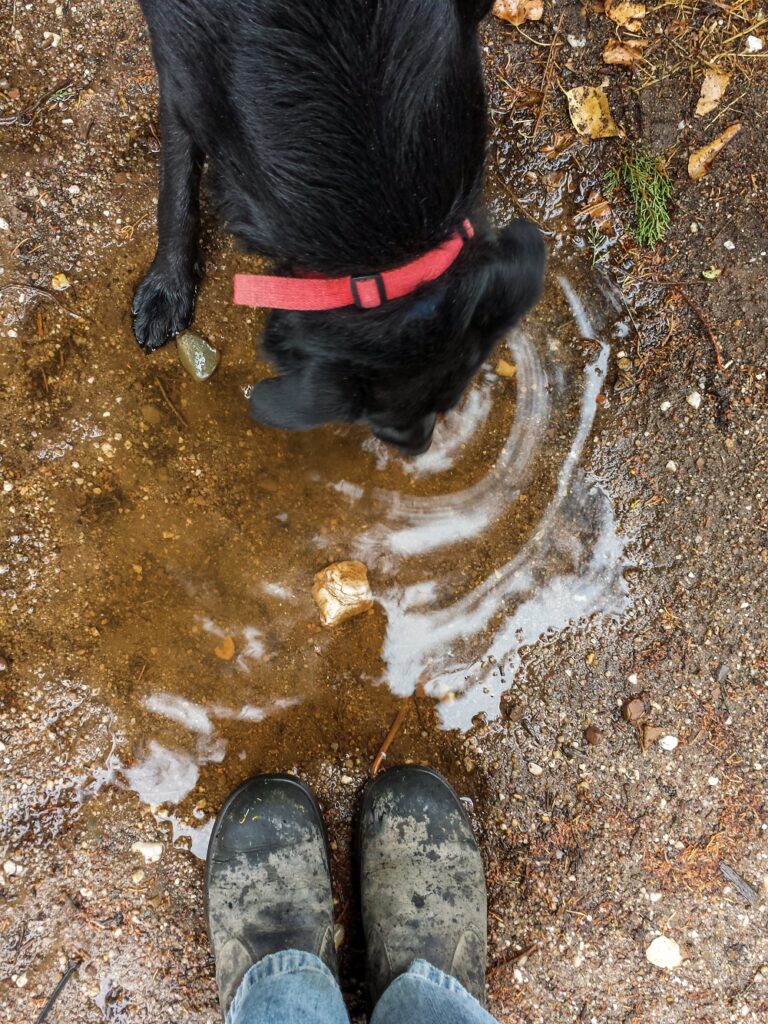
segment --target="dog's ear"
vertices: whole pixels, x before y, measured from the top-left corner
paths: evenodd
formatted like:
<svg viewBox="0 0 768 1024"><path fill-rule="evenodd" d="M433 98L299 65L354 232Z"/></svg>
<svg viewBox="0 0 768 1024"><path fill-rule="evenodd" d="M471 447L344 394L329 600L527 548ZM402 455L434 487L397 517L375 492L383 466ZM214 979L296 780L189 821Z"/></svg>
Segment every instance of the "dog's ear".
<svg viewBox="0 0 768 1024"><path fill-rule="evenodd" d="M535 304L540 296L543 284L546 256L543 238L538 228L528 220L519 219L480 241L474 263L461 285L465 295L459 300L466 319L465 327L476 331L485 338L498 340L501 334L513 327Z"/></svg>
<svg viewBox="0 0 768 1024"><path fill-rule="evenodd" d="M458 9L462 17L474 24L478 22L487 15L493 4L494 0L457 0Z"/></svg>
<svg viewBox="0 0 768 1024"><path fill-rule="evenodd" d="M254 420L268 426L287 430L300 431L335 422L353 422L361 417L362 407L359 386L341 367L311 364L281 376L264 380L255 385L250 398L250 411Z"/></svg>

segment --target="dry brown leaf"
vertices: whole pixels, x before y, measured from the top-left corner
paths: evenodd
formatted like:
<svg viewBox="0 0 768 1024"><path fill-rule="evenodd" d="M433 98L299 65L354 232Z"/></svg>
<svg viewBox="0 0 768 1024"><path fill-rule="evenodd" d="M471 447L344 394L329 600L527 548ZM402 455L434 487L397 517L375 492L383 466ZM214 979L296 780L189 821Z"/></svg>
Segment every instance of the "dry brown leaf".
<svg viewBox="0 0 768 1024"><path fill-rule="evenodd" d="M587 204L582 208L581 213L590 216L599 230L604 234L609 234L613 228L613 216L611 208L608 202L597 190L592 190L587 198Z"/></svg>
<svg viewBox="0 0 768 1024"><path fill-rule="evenodd" d="M711 142L691 153L689 158L688 167L689 176L694 180L700 180L709 172L712 162L720 152L735 136L741 129L741 123L737 122L726 129Z"/></svg>
<svg viewBox="0 0 768 1024"><path fill-rule="evenodd" d="M581 86L566 91L572 123L578 133L594 139L622 136L623 132L617 126L612 115L605 92L601 87Z"/></svg>
<svg viewBox="0 0 768 1024"><path fill-rule="evenodd" d="M708 68L705 73L701 88L700 96L695 111L696 116L701 117L711 112L718 106L730 80L731 74L712 68Z"/></svg>
<svg viewBox="0 0 768 1024"><path fill-rule="evenodd" d="M648 44L647 40L637 39L631 39L623 40L611 39L606 45L603 51L603 61L609 65L617 65L630 66L642 58L644 50Z"/></svg>
<svg viewBox="0 0 768 1024"><path fill-rule="evenodd" d="M641 747L644 752L648 750L652 745L664 735L664 729L644 724L641 731Z"/></svg>
<svg viewBox="0 0 768 1024"><path fill-rule="evenodd" d="M549 142L540 148L540 152L549 158L553 158L560 155L576 142L577 137L571 130L555 130L552 134Z"/></svg>
<svg viewBox="0 0 768 1024"><path fill-rule="evenodd" d="M606 0L605 9L607 16L617 24L631 31L640 31L641 23L647 12L646 4L635 2L631 0Z"/></svg>
<svg viewBox="0 0 768 1024"><path fill-rule="evenodd" d="M499 18L518 27L527 21L539 21L543 16L543 0L496 0L492 12Z"/></svg>
<svg viewBox="0 0 768 1024"><path fill-rule="evenodd" d="M226 635L215 648L214 651L215 655L220 659L226 661L230 661L234 657L235 649L235 645L233 639Z"/></svg>
<svg viewBox="0 0 768 1024"><path fill-rule="evenodd" d="M644 720L647 714L647 709L644 701L641 697L636 695L625 700L622 706L622 717L631 725L640 726Z"/></svg>

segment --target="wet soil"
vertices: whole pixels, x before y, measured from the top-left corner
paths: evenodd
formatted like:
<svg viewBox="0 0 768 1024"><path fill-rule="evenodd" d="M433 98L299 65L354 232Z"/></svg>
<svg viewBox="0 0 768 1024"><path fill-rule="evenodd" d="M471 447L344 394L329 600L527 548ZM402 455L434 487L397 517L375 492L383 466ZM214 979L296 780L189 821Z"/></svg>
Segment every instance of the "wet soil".
<svg viewBox="0 0 768 1024"><path fill-rule="evenodd" d="M201 910L202 859L213 815L230 788L254 771L295 770L317 789L331 832L346 991L354 1014L362 1013L361 942L350 872L351 830L358 793L403 699L408 709L387 760L432 763L466 796L487 861L491 917L489 1006L501 1022L760 1021L768 1010L766 907L768 901L766 503L766 77L762 64L735 58L728 112L705 123L693 117L701 60L711 59L711 5L668 5L647 18L653 58L642 71L606 68L599 55L614 29L599 6L554 5L520 32L491 20L483 27L492 123L487 200L500 221L524 210L547 231L552 259L543 303L498 353L517 367L514 379L500 376L492 359L427 456L405 463L355 428L331 428L291 437L249 423L242 388L268 371L255 350L261 319L229 305L231 274L258 266L206 221L205 268L195 325L223 354L215 377L201 385L184 374L172 346L146 358L130 337L130 292L151 258L158 155L157 96L145 30L133 3L5 4L0 92L0 301L1 743L0 1020L33 1020L69 962L80 961L49 1020L211 1023L219 1018ZM606 257L594 264L592 214L623 142L586 143L571 132L561 88L603 80L626 133L666 158L676 186L670 239L649 255L636 246L622 196L611 202ZM310 594L315 570L344 557L366 561L377 603L372 612L331 631L322 628ZM701 183L686 179L686 154L735 118L744 128ZM680 741L673 751L648 743L620 710L630 695L642 694L649 724ZM683 946L683 967L667 973L647 963L644 949L662 932ZM752 885L745 898L719 871L724 862ZM161 859L146 865L134 842L161 842ZM556 76L543 90L553 41ZM71 286L55 292L52 275L64 273ZM589 724L601 730L597 746L584 737Z"/></svg>

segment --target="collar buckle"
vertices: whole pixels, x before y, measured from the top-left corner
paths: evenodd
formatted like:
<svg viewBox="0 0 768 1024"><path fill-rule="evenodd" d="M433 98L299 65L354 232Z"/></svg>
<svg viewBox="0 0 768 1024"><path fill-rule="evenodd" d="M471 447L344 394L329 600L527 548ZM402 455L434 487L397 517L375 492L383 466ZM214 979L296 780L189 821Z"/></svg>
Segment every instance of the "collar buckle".
<svg viewBox="0 0 768 1024"><path fill-rule="evenodd" d="M355 306L359 309L377 308L387 301L387 295L384 280L380 273L370 275L354 276L350 277L350 286Z"/></svg>

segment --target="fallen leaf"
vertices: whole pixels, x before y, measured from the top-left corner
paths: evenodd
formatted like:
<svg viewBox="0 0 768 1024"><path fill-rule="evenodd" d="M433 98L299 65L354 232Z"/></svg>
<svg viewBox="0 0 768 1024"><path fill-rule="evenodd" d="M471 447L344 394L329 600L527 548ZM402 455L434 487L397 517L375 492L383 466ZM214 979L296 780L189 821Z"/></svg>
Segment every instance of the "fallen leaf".
<svg viewBox="0 0 768 1024"><path fill-rule="evenodd" d="M605 11L606 15L617 24L635 32L640 30L642 20L647 12L646 4L634 2L630 0L606 0Z"/></svg>
<svg viewBox="0 0 768 1024"><path fill-rule="evenodd" d="M57 273L52 277L51 284L52 289L56 291L62 291L68 289L70 286L70 282L66 274L62 273Z"/></svg>
<svg viewBox="0 0 768 1024"><path fill-rule="evenodd" d="M720 152L735 136L741 129L741 122L736 122L724 131L711 142L691 153L689 158L688 167L689 176L694 180L701 180L709 171L713 160Z"/></svg>
<svg viewBox="0 0 768 1024"><path fill-rule="evenodd" d="M630 725L639 726L646 717L647 711L645 703L641 697L635 696L636 697L627 698L622 706L622 716Z"/></svg>
<svg viewBox="0 0 768 1024"><path fill-rule="evenodd" d="M719 104L729 82L731 76L730 72L723 72L713 68L708 68L702 82L700 96L695 111L696 116L701 117L713 111Z"/></svg>
<svg viewBox="0 0 768 1024"><path fill-rule="evenodd" d="M573 145L577 141L577 137L571 130L555 130L552 134L549 142L541 147L539 151L550 159L560 155Z"/></svg>
<svg viewBox="0 0 768 1024"><path fill-rule="evenodd" d="M587 205L581 209L581 213L586 214L594 221L595 225L603 234L607 234L613 230L613 216L611 208L607 200L597 191L593 190L587 197Z"/></svg>
<svg viewBox="0 0 768 1024"><path fill-rule="evenodd" d="M623 133L616 124L612 115L605 92L601 87L581 86L566 91L572 123L579 134L595 139L622 136Z"/></svg>
<svg viewBox="0 0 768 1024"><path fill-rule="evenodd" d="M651 726L646 724L642 726L641 735L641 747L644 752L648 750L652 745L664 735L664 729Z"/></svg>
<svg viewBox="0 0 768 1024"><path fill-rule="evenodd" d="M543 16L543 0L496 0L492 12L499 18L518 27L527 21L539 21Z"/></svg>
<svg viewBox="0 0 768 1024"><path fill-rule="evenodd" d="M497 364L495 370L497 375L504 378L511 379L515 377L517 370L515 365L503 359L500 359Z"/></svg>
<svg viewBox="0 0 768 1024"><path fill-rule="evenodd" d="M594 725L590 725L585 729L584 734L586 741L591 745L599 745L603 739L603 734L601 730Z"/></svg>
<svg viewBox="0 0 768 1024"><path fill-rule="evenodd" d="M709 281L717 279L722 273L722 269L720 268L711 267L702 271L702 276L704 279Z"/></svg>
<svg viewBox="0 0 768 1024"><path fill-rule="evenodd" d="M623 40L611 39L606 45L603 51L603 61L609 65L617 65L630 66L642 58L644 50L648 44L647 40L637 39L631 39Z"/></svg>
<svg viewBox="0 0 768 1024"><path fill-rule="evenodd" d="M220 644L215 647L214 652L217 657L225 661L229 661L233 658L235 651L235 645L233 640L230 636L226 636L221 640Z"/></svg>

